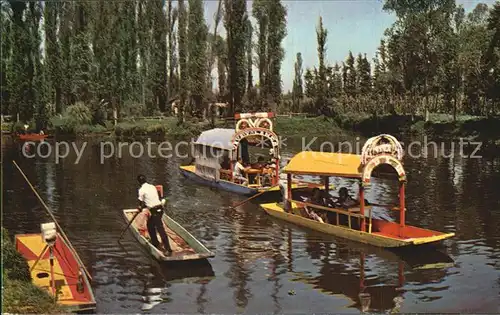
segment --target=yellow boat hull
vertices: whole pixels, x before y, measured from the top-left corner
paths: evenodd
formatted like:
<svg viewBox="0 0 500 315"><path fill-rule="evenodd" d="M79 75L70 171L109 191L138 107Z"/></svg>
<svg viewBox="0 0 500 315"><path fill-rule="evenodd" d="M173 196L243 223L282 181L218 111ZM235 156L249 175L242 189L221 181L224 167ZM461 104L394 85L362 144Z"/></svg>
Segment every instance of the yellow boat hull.
<svg viewBox="0 0 500 315"><path fill-rule="evenodd" d="M294 224L324 233L380 247L391 248L429 244L434 243L453 237L455 233L440 233L432 236L415 238L398 238L377 234L379 233L370 233L356 230L343 226L324 223L300 216L298 209L294 203L292 209L292 213L285 212L282 206L277 203L268 203L260 205L268 214L275 217Z"/></svg>

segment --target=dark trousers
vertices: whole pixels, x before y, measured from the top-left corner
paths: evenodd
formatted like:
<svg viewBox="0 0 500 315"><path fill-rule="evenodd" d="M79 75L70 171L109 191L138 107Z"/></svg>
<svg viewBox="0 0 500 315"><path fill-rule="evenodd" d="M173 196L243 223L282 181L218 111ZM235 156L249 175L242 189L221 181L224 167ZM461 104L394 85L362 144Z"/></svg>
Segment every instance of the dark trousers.
<svg viewBox="0 0 500 315"><path fill-rule="evenodd" d="M157 232L159 233L165 249L169 251L171 251L171 246L170 248L169 240L163 225L161 212L160 214L152 214L149 219L147 223L148 232L150 236L152 245L158 248L159 242L157 238Z"/></svg>

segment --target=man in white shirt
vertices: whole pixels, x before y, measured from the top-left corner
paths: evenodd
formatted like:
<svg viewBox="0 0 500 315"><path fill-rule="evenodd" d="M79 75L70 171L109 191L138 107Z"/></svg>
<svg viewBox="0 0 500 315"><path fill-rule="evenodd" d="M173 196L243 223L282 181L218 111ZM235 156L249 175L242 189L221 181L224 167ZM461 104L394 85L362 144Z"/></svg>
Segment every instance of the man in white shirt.
<svg viewBox="0 0 500 315"><path fill-rule="evenodd" d="M234 166L233 175L233 179L237 179L242 181L243 185L245 185L249 182L248 181L244 175L244 172L249 168L245 168L242 163L242 159L240 158L239 157L235 165Z"/></svg>
<svg viewBox="0 0 500 315"><path fill-rule="evenodd" d="M137 210L142 211L143 208L148 208L151 214L147 223L148 233L151 239L151 243L157 248L161 250L159 242L157 238L157 232L159 233L164 247L168 255L172 253L167 234L164 228L162 219L163 209L163 205L159 198L159 194L154 185L147 183L145 175L140 175L136 178L141 186L138 192L138 197L140 204Z"/></svg>

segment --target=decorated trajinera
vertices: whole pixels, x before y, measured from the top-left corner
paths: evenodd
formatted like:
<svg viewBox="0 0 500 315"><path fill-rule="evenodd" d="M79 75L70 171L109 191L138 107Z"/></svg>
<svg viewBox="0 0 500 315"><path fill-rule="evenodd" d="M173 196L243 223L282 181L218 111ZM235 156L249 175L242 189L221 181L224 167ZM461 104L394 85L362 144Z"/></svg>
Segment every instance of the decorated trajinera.
<svg viewBox="0 0 500 315"><path fill-rule="evenodd" d="M236 124L234 129L224 128L217 128L205 131L200 134L196 141L191 143L194 163L190 165L180 166L181 173L186 177L199 183L244 195L249 196L265 192L280 192L278 184L280 169L280 139L273 129L273 113L263 112L259 113L244 113L235 115ZM264 155L261 154L259 159L251 164L249 147L261 148L266 150ZM296 181L292 184L291 189L309 189L320 185L312 183L305 183Z"/></svg>
<svg viewBox="0 0 500 315"><path fill-rule="evenodd" d="M365 144L360 155L352 154L305 151L299 153L293 157L283 171L287 176L288 183L290 183L294 175L300 175L321 176L325 182L326 191L318 190L314 191L312 196L298 200L299 196L291 193L291 185L288 184L288 199L286 203L271 203L261 204L262 208L269 214L292 223L329 234L381 247L396 247L411 246L434 243L453 237L455 233L444 233L405 224L405 185L407 178L402 162L404 152L399 142L391 135L383 134L369 139ZM377 218L372 218L372 207L381 205L370 204L365 198L365 190L371 183L372 171L386 171L391 169L396 172L399 184L399 205L388 208L399 212L399 223ZM340 177L359 180L359 195L357 200L349 196L347 188L341 186L338 198L332 197L328 190L328 182L330 177Z"/></svg>

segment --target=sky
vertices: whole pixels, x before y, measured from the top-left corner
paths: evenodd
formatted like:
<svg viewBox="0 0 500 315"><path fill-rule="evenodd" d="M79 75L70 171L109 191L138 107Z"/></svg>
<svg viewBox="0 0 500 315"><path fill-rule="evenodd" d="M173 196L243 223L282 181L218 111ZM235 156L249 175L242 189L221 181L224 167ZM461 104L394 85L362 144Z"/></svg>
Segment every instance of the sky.
<svg viewBox="0 0 500 315"><path fill-rule="evenodd" d="M344 61L350 49L354 55L367 53L367 59L372 60L383 36L384 32L396 19L395 15L382 11L384 1L378 0L290 0L283 2L287 10L287 35L282 44L285 51L285 57L281 67L283 91L291 90L294 77L294 65L298 51L302 54L304 71L307 67L315 67L318 62L317 55L316 28L320 14L323 19L324 28L328 30L326 62L331 65ZM205 0L205 15L206 21L213 33L214 17L218 4L218 0ZM496 1L457 0L457 5L462 4L468 13L479 3L486 3L489 7ZM254 66L254 84L258 82L258 71ZM221 23L218 30L218 34L225 34ZM251 12L252 1L248 1L247 10ZM257 38L254 34L254 43Z"/></svg>

